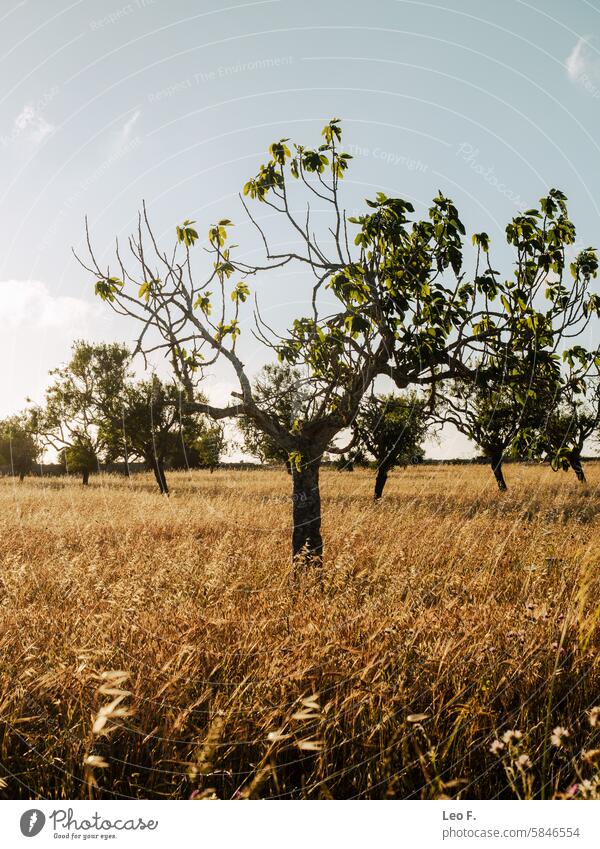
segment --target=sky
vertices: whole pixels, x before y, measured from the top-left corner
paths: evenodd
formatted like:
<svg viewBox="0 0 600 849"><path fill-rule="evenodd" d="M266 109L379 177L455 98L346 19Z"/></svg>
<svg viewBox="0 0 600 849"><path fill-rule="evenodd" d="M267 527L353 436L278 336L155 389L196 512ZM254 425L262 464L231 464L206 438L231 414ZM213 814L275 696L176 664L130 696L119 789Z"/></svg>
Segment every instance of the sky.
<svg viewBox="0 0 600 849"><path fill-rule="evenodd" d="M133 342L137 328L114 314L93 295L93 280L78 265L71 251L83 252L86 214L98 256L108 264L116 240L132 232L143 198L162 245L172 243L176 223L195 218L202 237L214 221L227 216L236 223L236 241L252 254L255 238L239 207L238 191L257 170L270 143L284 136L311 146L318 143L320 128L333 116L342 118L345 149L354 156L344 187L346 209L358 209L378 191L410 200L423 215L439 188L456 202L468 233L484 230L492 237L495 266L510 274L510 256L501 244L506 223L554 186L566 192L581 246L600 245L600 0L460 0L432 3L415 0L376 0L370 3L274 0L239 3L213 0L51 0L0 0L0 417L22 408L27 397L41 401L49 370L65 362L74 339ZM305 313L306 292L297 276L282 273L259 290L261 309L270 322L284 326L291 315ZM429 457L470 456L473 448L459 435L449 431L428 446ZM232 374L219 365L210 381L210 398L224 402L235 384ZM246 321L244 358L251 374L271 357L252 338Z"/></svg>

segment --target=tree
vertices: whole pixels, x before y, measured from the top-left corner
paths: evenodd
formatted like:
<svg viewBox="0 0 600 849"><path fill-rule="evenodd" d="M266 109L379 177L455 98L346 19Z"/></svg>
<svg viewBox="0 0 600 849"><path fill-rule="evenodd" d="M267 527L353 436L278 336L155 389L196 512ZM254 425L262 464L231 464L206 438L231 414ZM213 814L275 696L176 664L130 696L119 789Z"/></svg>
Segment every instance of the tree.
<svg viewBox="0 0 600 849"><path fill-rule="evenodd" d="M244 187L244 196L265 206L289 228L290 248L272 249L268 235L242 198L242 203L262 242L265 258L255 265L237 257L228 237L232 222L225 217L209 228L207 250L213 262L205 275L197 275L191 258L199 234L189 218L176 228L176 244L167 251L159 246L144 204L135 234L129 239L130 261L127 266L117 241L115 273L97 261L86 224L89 261L80 263L95 279L95 292L117 312L139 320L141 329L136 349L148 354L162 350L170 359L177 378L185 390L189 408L217 419L245 416L287 453L292 469L293 557L321 563L322 551L319 469L326 447L353 422L362 399L378 374L391 375L399 388L431 385L456 376L477 378L471 359L492 359L504 350L521 350L575 326L585 308L586 316L599 305L585 293L598 264L592 251L583 252L575 268L572 291L563 290L562 282L548 284L547 275L564 264L564 243L573 243L574 229L566 215L564 196L554 190L543 201L543 211L531 210L507 229L508 242L517 248L522 271L515 280L502 282L490 265L479 261L488 252L489 240L485 233L476 234L477 263L472 281L466 281L462 270L464 229L453 202L439 193L424 219L412 220L414 209L410 202L378 193L360 217L347 219L339 189L351 156L340 151L342 132L337 118L322 128L322 143L315 148L289 144L286 138L269 146L269 159ZM307 398L301 416L286 426L257 399L239 349L243 315L253 279L284 268L304 271L308 277L304 314L276 332L264 322L257 299L254 307L255 335L285 363L302 369ZM219 358L227 362L240 385L233 402L223 408L194 400L200 381ZM567 318L555 329L552 322L559 307ZM547 302L542 312L534 303L540 289ZM317 231L310 202L320 205ZM502 306L492 311L488 302L498 296ZM544 243L544 258L532 245ZM351 245L349 225L358 229ZM534 269L546 269L538 282ZM532 266L525 259L533 251Z"/></svg>
<svg viewBox="0 0 600 849"><path fill-rule="evenodd" d="M572 351L566 355L569 370L563 380L557 402L546 418L538 437L537 453L548 458L554 471L572 468L581 484L586 482L582 461L582 453L587 440L596 436L600 425L600 360L593 358L582 347L574 352L579 355L579 361L574 360Z"/></svg>
<svg viewBox="0 0 600 849"><path fill-rule="evenodd" d="M198 414L182 411L180 392L173 383L164 383L154 374L149 380L125 382L118 397L114 399L112 412L104 418L98 435L113 458L122 458L127 462L134 458L141 459L152 469L161 494L169 494L165 470L167 464L172 459L175 465L191 465L187 457L200 463L204 461L208 467L217 463L222 443L222 437L219 427L208 428L204 420Z"/></svg>
<svg viewBox="0 0 600 849"><path fill-rule="evenodd" d="M210 425L205 421L205 417L195 416L197 435L191 436L192 440L189 444L184 442L184 438L178 439L170 451L168 457L168 465L173 468L182 469L198 468L203 469L209 469L212 473L220 464L222 455L228 446L223 427L217 423ZM184 411L183 416L188 415Z"/></svg>
<svg viewBox="0 0 600 849"><path fill-rule="evenodd" d="M287 364L267 364L260 371L253 384L253 393L257 403L275 417L282 427L290 427L302 414L303 401L302 380L302 373L300 369L294 368ZM252 418L243 415L238 417L237 424L243 436L243 446L247 453L258 458L263 463L281 463L285 465L288 473L292 474L289 451L282 447L278 441L258 426Z"/></svg>
<svg viewBox="0 0 600 849"><path fill-rule="evenodd" d="M373 394L362 401L356 421L359 442L374 459L377 471L374 494L376 500L381 498L389 473L394 466L408 464L421 461L425 455L422 446L428 427L427 417L428 413L425 400L413 392L402 395L392 394L377 396Z"/></svg>
<svg viewBox="0 0 600 849"><path fill-rule="evenodd" d="M89 483L89 479L90 471L98 467L100 462L96 447L96 443L84 432L72 432L70 435L70 443L63 448L59 453L59 462L65 469L68 474L80 474L82 477L82 484L86 487Z"/></svg>
<svg viewBox="0 0 600 849"><path fill-rule="evenodd" d="M88 484L90 472L99 465L102 459L110 459L110 446L107 440L108 422L129 373L130 353L127 347L116 343L108 344L94 344L78 340L73 346L71 359L67 365L49 372L54 379L46 392L45 405L35 411L37 425L44 443L57 451L68 472L81 473L83 486Z"/></svg>
<svg viewBox="0 0 600 849"><path fill-rule="evenodd" d="M40 453L40 447L37 437L34 416L28 411L0 420L0 464L10 466L12 475L17 475L21 482L28 473L29 474Z"/></svg>
<svg viewBox="0 0 600 849"><path fill-rule="evenodd" d="M540 363L532 362L525 364L522 360L516 370L516 379L505 372L496 374L480 384L474 381L456 380L448 383L438 401L433 417L436 422L442 424L450 423L461 433L478 446L491 467L500 491L507 489L502 467L506 454L512 450L522 456L531 451L540 428L544 425L551 410L555 407L559 393L559 380L558 367L555 361L542 359ZM526 374L528 381L522 379Z"/></svg>

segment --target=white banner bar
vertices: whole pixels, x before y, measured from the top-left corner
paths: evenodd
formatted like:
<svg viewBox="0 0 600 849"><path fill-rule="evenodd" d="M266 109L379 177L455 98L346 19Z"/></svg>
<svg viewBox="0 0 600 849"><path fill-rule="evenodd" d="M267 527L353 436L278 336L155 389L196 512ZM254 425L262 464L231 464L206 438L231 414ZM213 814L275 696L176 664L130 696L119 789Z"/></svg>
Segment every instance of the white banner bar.
<svg viewBox="0 0 600 849"><path fill-rule="evenodd" d="M48 802L0 801L0 843L1 847L63 845L71 843L136 847L198 846L217 847L237 846L241 849L319 849L326 846L347 849L371 847L515 847L600 847L600 802L486 801L467 802L439 801L245 801L94 801Z"/></svg>

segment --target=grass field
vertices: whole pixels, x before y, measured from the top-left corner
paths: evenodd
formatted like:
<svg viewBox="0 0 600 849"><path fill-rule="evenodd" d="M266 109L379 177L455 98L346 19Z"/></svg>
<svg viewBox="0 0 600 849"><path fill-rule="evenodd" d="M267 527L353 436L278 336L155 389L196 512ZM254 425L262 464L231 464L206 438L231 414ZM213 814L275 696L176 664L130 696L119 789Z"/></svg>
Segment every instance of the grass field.
<svg viewBox="0 0 600 849"><path fill-rule="evenodd" d="M282 798L596 797L596 759L600 752L600 669L598 619L600 608L600 464L589 464L587 489L569 475L537 467L507 466L508 494L498 495L489 468L427 466L394 472L382 503L372 503L372 473L322 473L325 567L293 579L289 564L289 479L283 471L172 473L172 497L161 499L151 478L94 477L86 490L74 479L0 480L0 797Z"/></svg>

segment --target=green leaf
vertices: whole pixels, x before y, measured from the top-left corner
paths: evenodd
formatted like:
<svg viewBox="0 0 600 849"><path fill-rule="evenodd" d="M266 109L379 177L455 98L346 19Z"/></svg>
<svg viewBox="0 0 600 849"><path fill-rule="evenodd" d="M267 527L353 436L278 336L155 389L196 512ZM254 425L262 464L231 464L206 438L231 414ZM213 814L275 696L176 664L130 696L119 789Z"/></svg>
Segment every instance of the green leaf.
<svg viewBox="0 0 600 849"><path fill-rule="evenodd" d="M296 451L289 452L288 456L288 460L291 466L295 468L297 472L301 472L301 465L302 457L301 452L296 450Z"/></svg>
<svg viewBox="0 0 600 849"><path fill-rule="evenodd" d="M245 302L250 293L249 288L245 282L240 282L231 293L231 299L235 302L242 301L240 302Z"/></svg>
<svg viewBox="0 0 600 849"><path fill-rule="evenodd" d="M177 239L179 243L183 243L188 248L193 246L198 237L198 233L191 225L196 222L192 220L186 219L183 224L176 227Z"/></svg>

